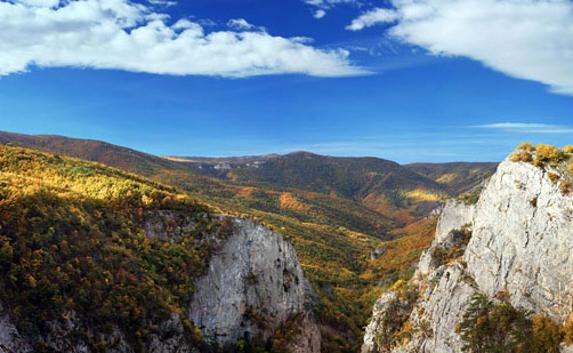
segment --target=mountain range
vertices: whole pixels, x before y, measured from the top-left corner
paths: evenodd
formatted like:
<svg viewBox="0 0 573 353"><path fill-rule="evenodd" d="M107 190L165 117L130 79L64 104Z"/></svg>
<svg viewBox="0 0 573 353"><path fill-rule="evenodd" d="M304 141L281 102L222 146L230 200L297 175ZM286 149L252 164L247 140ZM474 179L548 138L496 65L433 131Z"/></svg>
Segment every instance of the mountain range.
<svg viewBox="0 0 573 353"><path fill-rule="evenodd" d="M375 298L398 278L409 278L422 251L430 245L435 224L434 211L448 198L462 198L479 191L485 180L492 175L497 167L497 163L401 164L373 157L357 158L323 156L307 152L295 152L290 154L223 158L177 157L160 157L103 142L48 135L26 135L1 132L0 143L43 151L57 156L62 155L90 161L136 174L160 185L167 185L220 213L253 219L279 232L293 243L304 271L319 299L315 311L322 336L323 352L354 352L359 348L362 332Z"/></svg>

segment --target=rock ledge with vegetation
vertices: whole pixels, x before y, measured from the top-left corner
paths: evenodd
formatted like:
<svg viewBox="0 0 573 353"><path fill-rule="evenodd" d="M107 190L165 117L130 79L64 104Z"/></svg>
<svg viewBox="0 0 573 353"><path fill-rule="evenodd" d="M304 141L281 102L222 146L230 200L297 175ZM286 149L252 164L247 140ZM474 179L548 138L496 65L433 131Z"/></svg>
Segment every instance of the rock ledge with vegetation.
<svg viewBox="0 0 573 353"><path fill-rule="evenodd" d="M573 344L573 232L573 197L571 190L573 167L573 146L559 149L552 146L524 144L501 164L488 182L475 206L453 201L446 205L439 219L435 240L430 248L421 257L417 273L410 281L396 284L394 289L381 297L375 306L372 319L366 330L362 352L424 353L497 352L570 352Z"/></svg>

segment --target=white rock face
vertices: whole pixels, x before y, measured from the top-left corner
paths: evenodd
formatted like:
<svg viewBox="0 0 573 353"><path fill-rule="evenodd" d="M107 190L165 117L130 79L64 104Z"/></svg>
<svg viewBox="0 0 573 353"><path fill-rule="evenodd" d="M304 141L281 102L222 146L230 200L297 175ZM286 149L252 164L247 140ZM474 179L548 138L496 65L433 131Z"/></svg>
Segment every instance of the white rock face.
<svg viewBox="0 0 573 353"><path fill-rule="evenodd" d="M293 337L293 352L312 353L320 351L320 333L317 325L311 318L306 308L312 294L310 287L302 271L295 251L291 244L261 225L249 221L237 220L235 223L238 231L229 238L218 252L210 259L208 273L196 282L196 288L190 308L190 318L203 332L205 336L222 345L231 344L242 338L258 338L264 340L268 339L279 325L299 316L305 317L301 322L305 326L302 331L306 337Z"/></svg>
<svg viewBox="0 0 573 353"><path fill-rule="evenodd" d="M443 242L450 232L457 229L460 229L466 225L472 225L476 208L475 205L467 205L461 201L451 200L446 203L440 216L436 228L436 233L434 242L435 244Z"/></svg>
<svg viewBox="0 0 573 353"><path fill-rule="evenodd" d="M378 347L376 338L378 334L383 328L385 317L390 314L389 311L389 307L398 297L396 293L392 291L389 291L381 296L374 305L372 318L365 330L364 341L361 351L363 353L368 353L377 351Z"/></svg>
<svg viewBox="0 0 573 353"><path fill-rule="evenodd" d="M475 211L475 205L467 205L462 202L455 200L451 200L446 203L439 217L436 229L435 239L433 241L430 249L424 251L420 259L416 273L416 275L421 274L425 275L435 270L431 254L433 249L447 240L449 233L454 230L459 229L465 226L472 224Z"/></svg>
<svg viewBox="0 0 573 353"><path fill-rule="evenodd" d="M492 298L502 290L507 290L510 302L514 307L533 312L541 312L555 320L562 321L573 311L573 196L562 194L558 182L553 184L546 170L526 163L506 161L501 164L484 189L475 208L454 201L446 205L438 223L435 240L431 248L422 255L416 276L410 283L420 285L421 296L415 304L409 320L415 330L411 340L407 345L393 349L392 353L458 353L462 351L463 342L455 330L475 293L482 293ZM433 250L439 246L448 248L450 231L459 228L468 223L473 231L463 257L444 265L439 264L432 258ZM382 352L372 348L371 339L376 332L367 329L362 353ZM385 313L374 308L372 322ZM563 347L561 352L572 352L573 347Z"/></svg>
<svg viewBox="0 0 573 353"><path fill-rule="evenodd" d="M390 352L397 353L462 353L463 342L455 330L456 325L461 319L473 295L477 292L471 279L463 265L457 262L447 265L438 265L432 255L434 249L438 247L446 247L455 245L451 238L450 232L472 224L472 219L474 212L474 206L455 201L449 201L445 206L438 220L436 237L430 248L423 253L418 266L418 271L410 282L420 290L420 298L413 305L409 320L414 329L414 333L410 341L407 345L396 348ZM396 292L389 291L380 297L374 307L372 319L366 329L361 353L386 352L376 347L375 338L380 329L389 305L396 297Z"/></svg>
<svg viewBox="0 0 573 353"><path fill-rule="evenodd" d="M503 289L507 289L513 306L536 312L541 311L554 319L563 320L570 313L573 306L573 197L561 193L558 184L553 184L545 171L529 164L506 161L499 166L498 171L492 178L480 198L474 220L474 232L465 255L469 271L475 279L482 291L491 296Z"/></svg>
<svg viewBox="0 0 573 353"><path fill-rule="evenodd" d="M472 285L463 266L459 264L453 264L442 268L434 273L434 277L427 280L432 281L437 281L436 287L418 301L409 319L417 329L414 334L410 344L402 348L399 352L424 353L460 353L464 344L461 338L456 332L456 326L461 320L473 296L477 291Z"/></svg>

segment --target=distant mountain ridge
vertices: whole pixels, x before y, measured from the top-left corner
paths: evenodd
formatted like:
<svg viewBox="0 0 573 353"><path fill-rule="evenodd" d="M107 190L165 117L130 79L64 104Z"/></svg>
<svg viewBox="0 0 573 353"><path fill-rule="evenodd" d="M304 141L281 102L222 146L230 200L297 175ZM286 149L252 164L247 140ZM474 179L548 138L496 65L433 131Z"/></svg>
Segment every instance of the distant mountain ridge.
<svg viewBox="0 0 573 353"><path fill-rule="evenodd" d="M405 167L421 175L428 177L446 187L451 193L458 194L471 191L475 187L484 183L495 171L499 163L487 162L451 162L449 163L417 163L404 165Z"/></svg>
<svg viewBox="0 0 573 353"><path fill-rule="evenodd" d="M309 161L321 169L322 176L329 173L334 174L336 168L343 168L353 173L364 171L373 175L379 176L383 174L387 177L384 182L387 186L394 187L401 183L411 181L415 184L454 194L470 191L494 173L498 162L458 162L436 163L416 163L401 165L395 162L375 157L340 157L326 156L304 151L298 151L282 155L276 154L233 157L190 157L168 156L163 158L168 160L186 164L198 173L241 182L259 182L274 185L284 186L290 182L294 182L298 188L324 192L324 188L333 185L331 180L322 185L309 184L307 179L314 179L318 175L299 175L285 177L287 167L299 166L304 168L304 160ZM293 171L300 174L307 170L301 168ZM278 175L273 173L273 169L283 171ZM398 183L393 178L405 178ZM346 197L353 192L342 192Z"/></svg>
<svg viewBox="0 0 573 353"><path fill-rule="evenodd" d="M256 156L222 157L183 157L173 156L161 157L96 140L78 139L55 135L29 135L5 132L0 132L0 143L12 143L23 146L98 162L138 173L149 174L164 168L176 169L193 173L241 183L259 183L279 187L290 187L303 190L325 193L334 192L344 197L357 198L364 197L378 188L414 188L421 187L438 192L458 193L468 191L495 171L497 163L472 163L464 162L442 163L417 163L402 165L395 162L375 157L339 157L325 156L303 151L298 151L283 155L275 154Z"/></svg>
<svg viewBox="0 0 573 353"><path fill-rule="evenodd" d="M299 151L283 155L273 155L221 158L168 157L169 160L183 163L197 173L237 183L267 186L277 188L289 188L339 196L356 201L375 211L383 213L407 223L413 221L416 217L427 214L446 198L455 197L479 188L488 177L495 171L497 163L473 163L461 162L438 164L425 163L402 165L392 161L373 157L337 157L325 156L303 151Z"/></svg>
<svg viewBox="0 0 573 353"><path fill-rule="evenodd" d="M372 188L381 187L393 188L400 187L424 187L441 191L441 186L437 183L406 168L392 161L371 157L334 157L315 154L310 152L301 151L283 155L263 156L232 160L233 159L213 160L208 164L221 167L225 162L228 166L227 171L224 177L231 180L241 182L253 182L282 187L290 187L310 191L326 193L333 192L345 197L358 198L370 192ZM199 165L205 165L200 161Z"/></svg>
<svg viewBox="0 0 573 353"><path fill-rule="evenodd" d="M204 157L160 157L99 141L78 139L52 135L28 135L0 132L0 142L9 143L94 161L147 176L154 176L169 171L193 179L192 184L213 187L214 180L201 177L214 178L235 184L257 186L265 188L293 189L336 196L355 201L374 211L391 214L402 222L412 222L415 217L426 214L443 200L472 190L478 186L495 171L496 163L449 163L441 164L421 163L405 165L375 157L335 157L318 155L310 152L300 151L283 155L273 154L268 155L214 158Z"/></svg>

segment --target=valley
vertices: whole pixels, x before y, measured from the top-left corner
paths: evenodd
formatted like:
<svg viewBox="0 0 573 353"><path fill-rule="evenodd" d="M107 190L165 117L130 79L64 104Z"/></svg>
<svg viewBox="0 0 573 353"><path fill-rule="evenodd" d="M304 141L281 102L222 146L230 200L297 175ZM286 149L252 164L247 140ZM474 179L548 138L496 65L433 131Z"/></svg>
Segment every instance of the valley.
<svg viewBox="0 0 573 353"><path fill-rule="evenodd" d="M573 0L0 0L0 353L573 353Z"/></svg>
<svg viewBox="0 0 573 353"><path fill-rule="evenodd" d="M97 141L72 139L58 136L40 136L0 133L0 142L96 162L130 172L171 187L218 212L242 218L246 217L258 221L292 241L300 259L301 265L319 299L313 310L316 315L322 336L322 350L329 352L356 352L361 344L363 328L369 317L372 304L380 293L392 286L395 281L409 278L422 251L428 247L433 239L436 217L432 212L448 198L461 198L479 190L484 180L494 172L496 164L458 164L400 165L390 161L374 158L346 158L322 156L306 152L297 152L289 154L235 158L216 158L158 157Z"/></svg>

